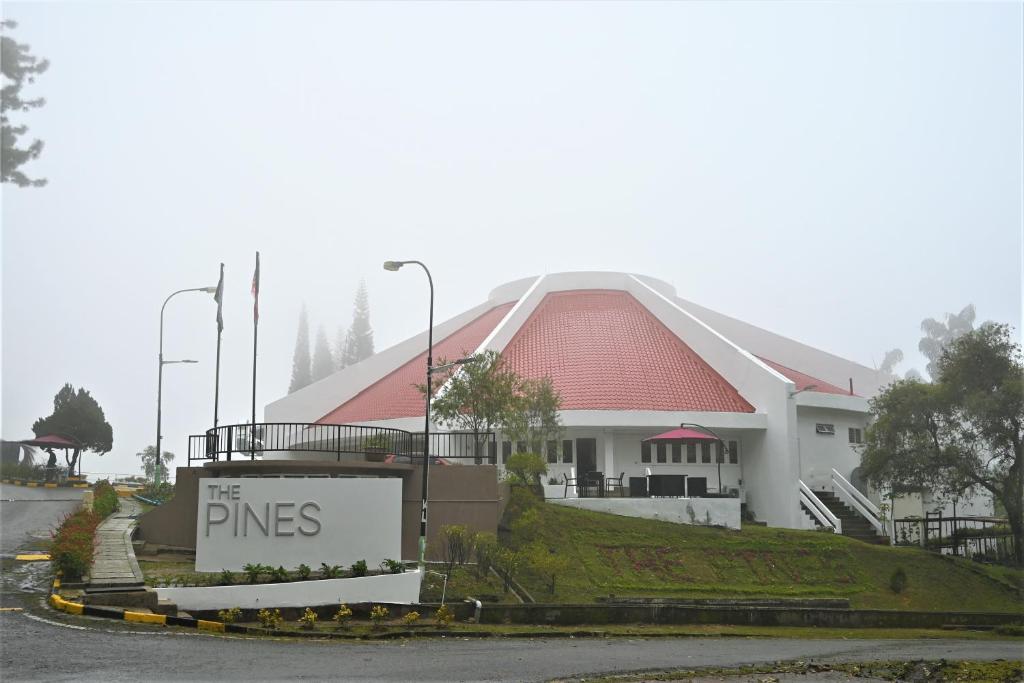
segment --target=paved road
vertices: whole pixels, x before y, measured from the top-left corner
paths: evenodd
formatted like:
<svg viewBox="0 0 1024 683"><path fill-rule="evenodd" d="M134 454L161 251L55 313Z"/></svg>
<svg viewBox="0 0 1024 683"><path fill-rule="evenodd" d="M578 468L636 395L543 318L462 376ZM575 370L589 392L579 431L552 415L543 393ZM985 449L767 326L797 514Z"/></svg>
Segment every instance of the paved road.
<svg viewBox="0 0 1024 683"><path fill-rule="evenodd" d="M1021 642L924 640L910 641L824 640L712 638L629 640L430 640L377 643L322 642L232 638L177 631L158 632L116 622L45 615L52 622L65 621L77 628L41 622L24 613L0 613L2 672L5 680L89 681L188 680L264 680L307 679L413 681L539 681L576 674L667 667L725 666L796 659L859 661L883 659L1019 659L1024 655ZM60 657L42 657L51 646L59 649ZM27 659L21 653L31 649L41 656Z"/></svg>
<svg viewBox="0 0 1024 683"><path fill-rule="evenodd" d="M80 502L82 494L80 490L65 488L61 489L31 488L20 486L0 484L0 532L0 557L12 556L17 550L32 546L33 542L49 539L50 531L66 514L75 510Z"/></svg>

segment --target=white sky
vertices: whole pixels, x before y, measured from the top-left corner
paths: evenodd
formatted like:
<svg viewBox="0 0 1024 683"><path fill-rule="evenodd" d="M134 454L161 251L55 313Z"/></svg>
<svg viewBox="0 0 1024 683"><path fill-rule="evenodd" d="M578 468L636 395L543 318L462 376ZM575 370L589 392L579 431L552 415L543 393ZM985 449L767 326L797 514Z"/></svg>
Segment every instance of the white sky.
<svg viewBox="0 0 1024 683"><path fill-rule="evenodd" d="M909 353L907 366L924 367L916 348L921 320L975 303L980 318L1021 325L1022 9L1021 3L496 4L4 3L3 15L20 23L13 35L53 65L25 95L46 97L48 105L23 117L47 148L27 172L50 179L45 189L2 189L2 437L27 438L65 380L92 390L114 428L114 450L102 458L86 455L87 472L135 472L135 453L155 440L158 315L164 296L177 289L215 284L219 261L227 267L221 422L245 421L249 412L252 337L250 283L255 249L263 255L258 410L287 391L299 308L306 301L313 326L348 324L358 279L366 277L378 350L425 328L426 286L420 273L381 271L384 259L421 258L435 273L439 321L480 302L496 284L537 273L589 269L633 271L669 280L684 298L871 366L894 345ZM212 425L215 307L208 295L188 294L168 305L165 356L198 359L200 364L165 368L164 447L185 460L186 437Z"/></svg>

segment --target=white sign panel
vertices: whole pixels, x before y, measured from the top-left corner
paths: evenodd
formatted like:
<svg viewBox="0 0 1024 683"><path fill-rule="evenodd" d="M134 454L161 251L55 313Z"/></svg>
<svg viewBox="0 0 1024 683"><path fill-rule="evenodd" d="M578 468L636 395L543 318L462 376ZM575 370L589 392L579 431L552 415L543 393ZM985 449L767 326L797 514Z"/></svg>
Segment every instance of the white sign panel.
<svg viewBox="0 0 1024 683"><path fill-rule="evenodd" d="M202 478L199 483L196 559L196 570L206 572L226 570L239 571L247 564L254 563L294 569L301 563L316 569L322 563L346 566L363 559L371 569L385 559L401 559L401 478Z"/></svg>

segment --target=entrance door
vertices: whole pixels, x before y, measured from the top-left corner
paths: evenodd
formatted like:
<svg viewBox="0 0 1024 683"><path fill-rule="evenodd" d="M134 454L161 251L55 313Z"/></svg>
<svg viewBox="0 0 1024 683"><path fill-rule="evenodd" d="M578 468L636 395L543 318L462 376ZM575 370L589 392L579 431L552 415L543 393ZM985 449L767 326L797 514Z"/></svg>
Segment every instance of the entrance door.
<svg viewBox="0 0 1024 683"><path fill-rule="evenodd" d="M577 476L582 479L588 474L597 470L596 465L596 438L576 438L577 462L578 469Z"/></svg>

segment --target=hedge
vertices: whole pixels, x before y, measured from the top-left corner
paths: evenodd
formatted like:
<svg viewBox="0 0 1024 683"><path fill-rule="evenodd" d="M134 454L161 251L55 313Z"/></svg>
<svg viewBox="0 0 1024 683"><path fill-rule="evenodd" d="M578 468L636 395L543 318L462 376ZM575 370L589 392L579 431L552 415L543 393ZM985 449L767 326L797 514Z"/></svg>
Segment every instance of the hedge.
<svg viewBox="0 0 1024 683"><path fill-rule="evenodd" d="M66 516L54 533L51 557L57 569L61 570L66 578L78 578L87 572L91 566L94 554L94 538L96 529L100 522L118 509L118 497L116 492L108 482L102 481L95 484L93 511L83 510Z"/></svg>

